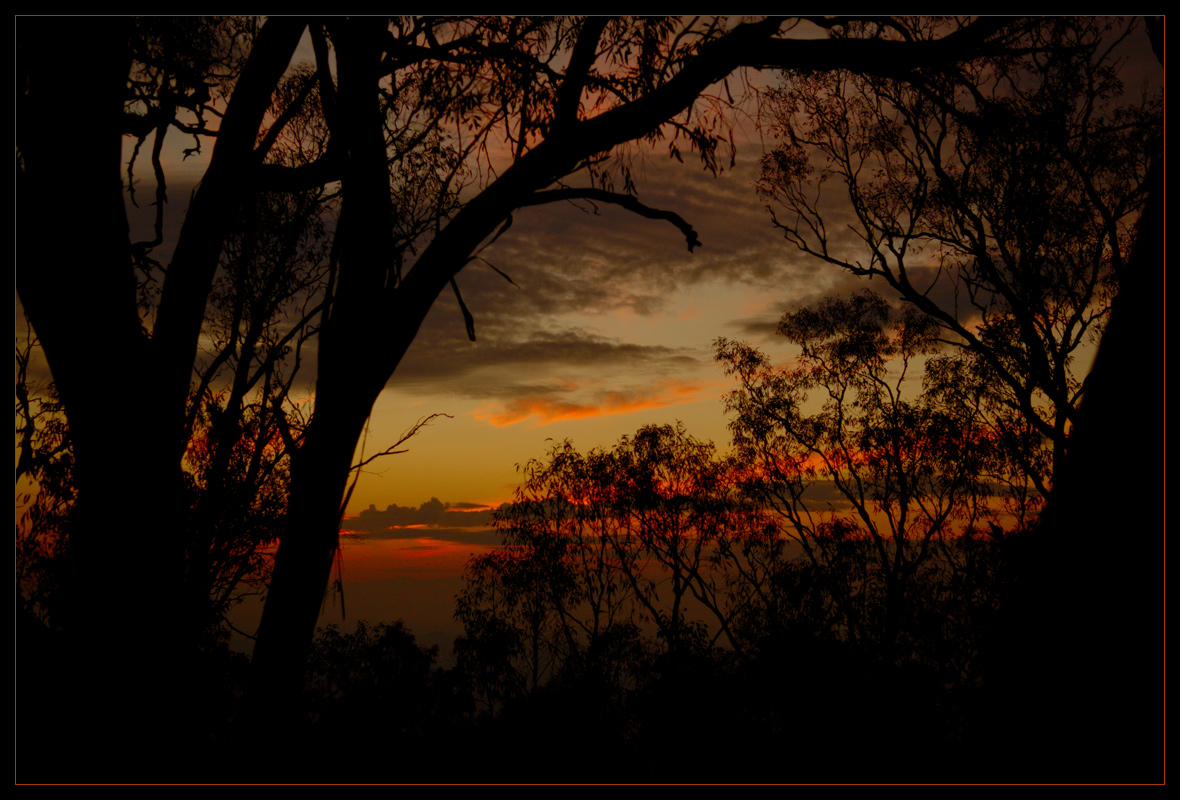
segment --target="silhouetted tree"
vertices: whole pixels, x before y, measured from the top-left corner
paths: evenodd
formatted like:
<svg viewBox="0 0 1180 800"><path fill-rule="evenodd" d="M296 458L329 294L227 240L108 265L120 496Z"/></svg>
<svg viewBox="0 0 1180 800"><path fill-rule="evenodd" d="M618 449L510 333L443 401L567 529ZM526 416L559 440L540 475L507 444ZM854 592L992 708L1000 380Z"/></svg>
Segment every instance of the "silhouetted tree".
<svg viewBox="0 0 1180 800"><path fill-rule="evenodd" d="M259 548L277 539L286 508L289 478L286 458L299 434L299 411L289 395L300 366L300 348L312 333L326 261L327 240L322 219L323 205L318 195L265 195L242 208L225 246L204 329L203 352L195 370L199 381L190 399L186 419L185 477L184 578L193 621L211 632L223 624L227 611L248 593L259 593L270 569ZM33 482L18 532L21 552L49 567L49 561L59 562L56 569L39 569L37 578L21 587L28 601L42 606L49 585L68 581L69 541L67 530L76 495L70 429L53 385L39 385L28 376L36 341L30 335L17 345L18 429L21 439L16 481ZM160 268L145 269L145 293ZM55 628L71 626L58 618Z"/></svg>
<svg viewBox="0 0 1180 800"><path fill-rule="evenodd" d="M960 374L993 386L992 397L1032 430L1006 429L1003 442L1044 436L1052 456L1020 464L1047 502L1043 526L1005 547L1014 589L1003 632L989 647L992 721L977 732L978 742L1010 729L1019 739L1006 779L1132 781L1162 778L1162 579L1151 566L1163 551L1151 498L1163 496L1163 478L1154 465L1130 471L1121 466L1136 460L1131 420L1162 415L1162 380L1157 367L1162 329L1163 91L1128 87L1119 49L1141 36L1138 20L1057 20L1033 35L1045 47L1013 58L975 60L953 80L897 82L837 73L788 87L775 113L782 144L767 160L762 186L789 241L850 272L883 280L914 306L938 321L948 341L972 354ZM829 189L851 200L859 243L844 243L834 235ZM1097 554L1116 547L1121 530L1136 530L1136 555L1115 571ZM1148 18L1146 35L1162 66L1163 31L1160 19ZM1099 341L1098 356L1089 375L1079 365L1082 345Z"/></svg>
<svg viewBox="0 0 1180 800"><path fill-rule="evenodd" d="M573 769L560 758L572 748L593 763L593 780L735 780L737 764L743 780L851 780L912 779L950 766L962 716L946 684L961 685L995 605L994 549L972 537L956 541L914 537L897 560L880 560L869 536L838 516L810 541L815 560L793 556L786 534L741 491L763 461L749 450L725 460L680 428L651 426L609 448L580 453L567 441L522 469L525 481L496 517L505 548L470 561L456 613L466 630L455 646L459 667L481 706L480 729L501 761L486 774L515 780L521 765L508 755L521 746L538 758L520 774L544 780L568 780ZM965 483L960 473L926 472L907 495L914 517L928 509L967 526L960 501L953 513L939 508L955 490L933 484ZM681 759L685 729L717 731L698 764ZM875 746L854 756L831 744L850 728L867 733ZM876 466L858 465L866 482L888 483L885 454L869 454ZM774 757L786 748L800 755L801 763L787 766ZM917 762L907 750L913 740L929 740ZM954 444L942 439L921 444L927 452ZM898 629L885 654L888 617ZM866 432L880 444L888 430ZM892 557L894 542L878 542Z"/></svg>
<svg viewBox="0 0 1180 800"><path fill-rule="evenodd" d="M607 470L598 469L596 479L611 490L611 503L607 510L615 524L605 531L609 544L646 617L656 625L660 638L674 655L680 648L698 649L725 636L730 646L741 647L730 628L731 613L724 590L727 559L735 555L734 543L752 529L759 532L760 517L743 503L732 482L732 465L716 456L713 444L696 440L679 426L646 426L633 437L624 437L611 452ZM703 622L688 619L688 605L693 601L719 626L706 634Z"/></svg>
<svg viewBox="0 0 1180 800"><path fill-rule="evenodd" d="M778 39L787 22L776 18L732 26L725 20L485 20L404 19L391 26L377 20L330 23L323 38L312 25L323 98L333 97L325 115L331 141L324 157L307 165L339 175L343 187L340 267L330 289L331 305L320 334L315 413L293 462L292 512L303 530L289 534L280 545L255 659L263 691L291 692L332 562L347 467L372 403L400 361L435 298L454 281L482 241L504 229L517 207L581 198L613 203L678 225L692 247L698 242L690 227L676 215L646 208L633 197L629 172L621 175L625 193L614 192L611 177L602 168L605 153L628 142L658 135L666 124L685 135L713 169L724 130L722 118L697 101L710 85L744 66L803 64L809 68L881 69L880 54L894 52L885 69L891 72L938 66L970 49L1005 40L1006 27L988 22L964 25L946 40L908 49L902 42L838 43L838 50L814 52L808 43ZM427 162L422 172L437 179L425 183L426 217L438 233L413 244L421 248L408 271L402 268L409 252L390 232L389 221L406 218L384 178L392 144L396 166L417 166L417 153L457 153L456 166L480 151L490 135L505 136L513 162L460 206L446 207L463 173ZM452 142L431 136L443 121L466 133ZM332 89L328 45L336 52L336 75ZM580 172L585 182L580 187L564 181ZM475 324L459 299L472 338ZM391 114L396 121L393 141L387 133ZM375 341L388 343L377 351L368 347Z"/></svg>
<svg viewBox="0 0 1180 800"><path fill-rule="evenodd" d="M132 19L88 21L27 19L23 23L18 59L18 224L27 233L19 237L16 273L19 296L41 344L68 421L77 501L71 520L71 618L75 620L75 674L63 691L77 693L78 721L101 720L110 728L100 733L95 722L70 728L66 747L80 769L117 769L103 743L113 740L138 741L150 748L163 737L144 737L140 731L173 729L172 716L186 717L183 691L200 625L190 618L183 577L186 499L181 462L186 443L182 434L197 344L205 307L225 233L237 210L236 198L250 195L237 180L249 173L256 132L300 32L294 23L285 35L274 29L258 35L245 67L241 48L231 47L197 60L200 69L182 78L161 71L155 85L160 95L210 93L205 79L224 78L223 87L235 77L232 102L221 121L214 162L193 199L155 305L150 338L140 313L142 294L123 199L121 146L124 133L143 129L155 110L135 98L141 66L151 61L153 35ZM111 615L132 611L148 636L132 636L128 660L158 664L142 673L94 655L109 648ZM85 159L62 158L75 146L67 116L87 120L90 152ZM78 64L86 64L86 88L70 103L61 103L61 87L76 84ZM60 225L71 231L46 252L43 239ZM82 211L63 217L64 196ZM196 38L179 35L171 42L196 45ZM101 341L107 357L96 357L91 345ZM75 161L78 169L64 170L65 161Z"/></svg>
<svg viewBox="0 0 1180 800"><path fill-rule="evenodd" d="M18 447L15 481L18 489L15 557L17 601L20 612L36 619L52 629L62 627L59 615L64 611L60 596L62 584L69 581L66 548L71 513L74 502L73 460L64 419L60 412L60 402L49 389L42 391L31 383L28 373L35 342L30 333L16 348L16 408Z"/></svg>
<svg viewBox="0 0 1180 800"><path fill-rule="evenodd" d="M973 354L973 369L995 385L995 398L1014 410L1053 446L1053 459L1024 465L1041 494L1048 494L1055 466L1062 461L1082 394L1083 376L1074 367L1082 347L1098 341L1134 241L1134 228L1146 196L1148 174L1162 153L1162 93L1128 94L1120 75L1115 47L1134 32L1130 23L1120 32L1098 20L1057 19L1030 34L1027 54L975 59L957 71L908 82L841 71L804 76L770 93L770 123L781 144L766 157L760 187L785 238L802 250L851 273L882 281L938 324L945 338ZM888 23L839 22L839 35L891 35ZM833 195L850 204L855 240L848 240L844 226L831 226ZM919 39L938 34L936 21L917 21L904 34Z"/></svg>
<svg viewBox="0 0 1180 800"><path fill-rule="evenodd" d="M650 426L608 449L579 454L568 441L555 446L546 461L533 461L522 468L526 478L513 502L498 510L495 523L505 542L502 550L476 557L467 566L467 584L457 601L457 615L468 631L464 639L473 644L491 631L509 632L513 648L492 649L508 656L501 663L520 662L513 685L532 691L553 677L597 676L618 688L635 688L637 676L625 669L635 659L617 645L625 630L647 629L655 634L671 665L697 651L707 651L721 639L736 649L746 644L736 633L733 622L769 590L767 577L782 549L769 538L765 518L736 491L732 464L716 456L712 445L695 440L682 427Z"/></svg>
<svg viewBox="0 0 1180 800"><path fill-rule="evenodd" d="M496 561L519 563L539 586L537 591L526 590L521 596L532 594L552 618L546 647L552 660L562 666L579 651L597 652L600 639L617 623L631 619L635 612L634 589L613 566L615 556L604 530L612 524L609 512L612 488L595 477L596 455L583 456L568 441L553 447L546 461L530 461L521 468L524 481L515 492L514 501L496 511L495 524L507 547L487 557L497 573L510 572ZM476 599L470 592L482 583L475 579L460 599Z"/></svg>
<svg viewBox="0 0 1180 800"><path fill-rule="evenodd" d="M313 657L309 662L306 695L311 705L311 721L340 735L354 728L381 740L381 746L390 746L394 737L408 743L428 716L431 677L438 653L438 647L419 647L413 634L400 622L371 626L360 620L352 634L342 634L335 625L319 631L313 647Z"/></svg>
<svg viewBox="0 0 1180 800"><path fill-rule="evenodd" d="M981 405L987 389L979 384L938 383L959 371L945 368L926 373L921 391L912 387L922 359L938 352L935 321L911 308L897 317L881 297L863 293L784 315L778 332L802 351L791 365L773 368L766 356L748 345L719 339L716 354L740 385L727 399L737 459L746 466L746 489L780 517L781 536L798 544L807 563L778 576L781 589L795 597L780 613L809 633L849 642L889 664L918 658L946 671L951 682L959 682L983 631L969 628L968 616L995 610L996 594L986 592L982 598L952 590L952 577L977 566L962 559L969 540L1028 517L1027 505L1039 501L1012 472L1013 457L1005 457L997 430ZM943 645L948 639L969 648L948 663L942 661ZM926 628L918 622L927 608L947 624ZM962 602L962 616L948 616L951 601ZM1018 486L1001 497L1000 488Z"/></svg>

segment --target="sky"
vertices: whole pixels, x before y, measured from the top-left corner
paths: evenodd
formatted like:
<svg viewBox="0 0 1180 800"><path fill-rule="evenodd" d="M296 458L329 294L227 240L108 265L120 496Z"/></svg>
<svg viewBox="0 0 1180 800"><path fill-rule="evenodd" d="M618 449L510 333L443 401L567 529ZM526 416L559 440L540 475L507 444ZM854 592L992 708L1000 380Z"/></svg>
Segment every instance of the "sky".
<svg viewBox="0 0 1180 800"><path fill-rule="evenodd" d="M756 143L743 143L736 168L715 178L690 162L681 165L659 150L649 155L638 185L641 199L649 205L678 212L695 227L704 246L689 254L682 234L670 224L644 219L611 206L594 213L568 204L518 211L511 229L482 254L513 279L514 286L477 261L458 277L463 297L475 319L476 342L468 341L457 302L449 292L440 296L408 354L374 408L367 447L377 451L426 414L445 413L407 443L408 452L373 464L360 478L348 510L345 529L368 527L382 517L394 526L419 517L403 513L435 498L456 508L487 508L510 500L519 480L517 465L543 457L554 444L568 438L582 451L611 445L646 425L684 423L690 434L723 446L729 440L723 398L732 385L712 356L717 336L750 340L785 358L788 349L774 341L773 328L784 310L814 301L851 284L847 276L806 259L779 237L753 187L761 150ZM419 629L428 634L447 620L429 615L434 596L459 589L456 568L489 541L489 536L435 529L426 537L407 538L411 529L344 539L344 576L357 576L356 607L395 604L407 579L418 582ZM488 515L465 513L475 523ZM402 572L413 562L415 579ZM388 594L375 584L385 576Z"/></svg>
<svg viewBox="0 0 1180 800"><path fill-rule="evenodd" d="M469 341L459 307L451 291L440 295L411 348L376 403L357 461L389 446L422 417L443 413L404 445L407 452L378 460L363 470L346 511L340 569L345 583L344 605L330 596L321 623L402 618L429 641L448 644L455 633L449 600L460 587L463 563L496 543L489 510L511 499L519 480L518 465L544 457L553 444L569 438L580 451L609 446L646 425L683 423L691 435L725 447L728 437L723 395L733 386L712 354L718 336L751 341L779 360L790 352L772 333L781 313L864 284L802 254L779 235L754 187L763 147L757 127L748 119L735 130L736 164L715 176L687 153L682 164L669 156L666 143L635 153L634 176L642 203L679 214L695 227L702 245L690 253L681 230L666 222L647 219L613 206L564 203L518 210L510 229L480 254L513 282L477 260L464 269L457 281L475 322L476 342ZM165 153L170 182L165 231L176 233L203 162L178 156L192 142L173 136ZM149 231L152 209L129 207L133 229ZM144 169L139 196L151 195L150 174ZM451 520L432 513L438 503L451 509ZM258 609L250 607L241 627L248 629Z"/></svg>
<svg viewBox="0 0 1180 800"><path fill-rule="evenodd" d="M469 341L458 305L450 291L440 295L407 355L375 405L361 458L383 449L424 416L443 413L407 443L408 452L379 460L363 470L346 512L341 564L347 620L403 618L427 642L446 643L455 632L449 599L459 587L465 559L496 545L487 529L491 508L510 500L519 478L516 468L568 437L581 450L609 446L645 425L683 422L690 434L724 447L728 439L723 398L732 385L712 356L717 337L750 341L781 362L792 354L772 333L781 313L865 286L865 282L803 254L781 238L754 187L765 142L753 122L747 119L736 128L737 163L714 177L687 153L683 164L669 157L666 143L636 153L635 180L641 202L678 213L694 226L703 245L690 254L681 231L666 222L645 219L616 207L565 203L519 210L510 229L480 254L512 279L512 284L481 262L470 263L457 280L475 322L476 342ZM170 182L166 229L174 235L205 163L200 156L182 162L178 151L191 142L174 134L164 156ZM328 600L322 622L345 622L338 596ZM134 228L148 223L147 209L129 208ZM142 163L141 197L151 193L150 169Z"/></svg>
<svg viewBox="0 0 1180 800"><path fill-rule="evenodd" d="M516 466L544 457L554 444L568 438L582 451L609 446L646 425L684 423L690 434L723 447L728 440L723 395L733 386L713 357L713 342L720 336L750 340L785 358L788 348L775 342L772 330L783 312L851 286L849 277L808 260L780 238L753 187L761 151L757 141L739 142L737 167L715 177L687 159L682 165L658 149L646 156L637 183L643 203L679 213L697 229L702 246L689 253L683 234L669 223L645 219L615 207L579 207L566 203L517 211L511 229L482 253L487 260L512 278L512 284L478 261L460 273L458 284L475 321L476 342L468 341L459 306L450 291L440 296L413 345L378 400L370 422L366 453L381 450L424 415L443 413L406 444L408 452L384 459L363 470L342 527L362 535L345 535L342 550L347 618L398 613L428 641L440 643L456 632L446 604L435 605L458 591L463 562L495 543L494 533L469 530L491 518L485 510L510 500L520 478ZM331 598L322 621L339 621L337 599ZM433 499L450 506L450 520L433 515Z"/></svg>
<svg viewBox="0 0 1180 800"><path fill-rule="evenodd" d="M375 445L390 440L424 414L447 413L409 442L410 452L381 464L384 474L363 475L353 499L352 511L383 502L417 503L431 496L467 502L496 503L508 500L516 483L515 464L544 454L551 439L571 438L580 449L609 445L642 426L683 421L695 436L720 442L727 438L721 398L729 385L712 356L712 342L719 336L765 340L785 307L823 296L843 280L841 275L811 266L778 237L752 188L756 154L751 152L733 173L714 178L691 167L653 157L639 195L648 205L675 210L696 226L704 246L691 254L674 226L643 219L609 206L592 215L568 204L519 212L511 230L484 252L485 257L514 280L515 286L476 261L458 279L465 300L475 318L476 342L468 341L455 297L446 293L438 299L420 334L378 402L369 436Z"/></svg>

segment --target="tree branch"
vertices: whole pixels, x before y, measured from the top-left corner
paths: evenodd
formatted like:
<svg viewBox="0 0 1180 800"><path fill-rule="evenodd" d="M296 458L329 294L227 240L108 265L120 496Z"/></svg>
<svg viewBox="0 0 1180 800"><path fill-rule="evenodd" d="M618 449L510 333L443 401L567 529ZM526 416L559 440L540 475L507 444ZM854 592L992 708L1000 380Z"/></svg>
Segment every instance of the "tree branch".
<svg viewBox="0 0 1180 800"><path fill-rule="evenodd" d="M845 69L862 74L889 77L903 77L912 71L927 67L947 66L999 51L1008 37L1003 35L1014 18L986 17L971 22L959 30L938 39L926 41L900 41L876 39L839 38L817 39L782 39L766 38L751 42L742 57L741 65L762 69L774 68L804 72L816 72Z"/></svg>
<svg viewBox="0 0 1180 800"><path fill-rule="evenodd" d="M304 84L295 99L284 109L279 117L267 131L264 137L255 150L255 157L261 163L269 152L286 126L300 110L310 95L318 76L314 74L306 77Z"/></svg>
<svg viewBox="0 0 1180 800"><path fill-rule="evenodd" d="M576 121L581 94L586 84L587 76L596 58L598 42L609 21L607 17L594 17L586 20L574 46L565 76L557 91L553 124L554 132Z"/></svg>
<svg viewBox="0 0 1180 800"><path fill-rule="evenodd" d="M372 462L385 456L404 453L408 451L397 449L434 420L440 417L444 417L448 419L453 419L452 415L444 413L433 413L419 420L400 436L397 441L382 451L371 456L351 467L350 471L359 471Z"/></svg>
<svg viewBox="0 0 1180 800"><path fill-rule="evenodd" d="M674 212L655 209L642 203L632 195L591 188L566 188L536 192L519 203L521 207L561 201L586 200L618 205L645 218L668 221L679 229L685 235L689 252L702 245L694 228L678 214Z"/></svg>

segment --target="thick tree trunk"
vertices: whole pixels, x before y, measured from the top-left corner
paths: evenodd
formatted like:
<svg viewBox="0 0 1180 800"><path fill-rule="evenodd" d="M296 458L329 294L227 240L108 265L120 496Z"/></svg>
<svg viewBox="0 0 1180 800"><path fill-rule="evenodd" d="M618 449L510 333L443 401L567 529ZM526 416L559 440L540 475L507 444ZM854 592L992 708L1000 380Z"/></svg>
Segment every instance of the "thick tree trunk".
<svg viewBox="0 0 1180 800"><path fill-rule="evenodd" d="M382 365L389 349L404 354L410 340L390 346L385 339L387 309L383 302L395 256L392 239L392 212L382 112L376 83L386 24L380 18L338 22L332 31L337 58L338 81L336 111L331 115L332 133L348 156L342 177L339 278L320 337L315 412L302 445L292 461L292 485L287 527L280 543L255 646L251 671L251 716L272 731L277 757L297 756L297 750L286 746L286 738L299 730L304 669L338 544L342 505L354 451L374 402L393 370Z"/></svg>
<svg viewBox="0 0 1180 800"><path fill-rule="evenodd" d="M146 360L148 342L139 324L120 174L123 97L131 64L128 21L26 20L20 25L29 85L18 115L18 224L17 291L39 338L68 418L75 465L76 511L70 525L70 567L61 622L67 633L72 670L66 688L71 719L60 733L70 750L69 767L80 777L114 774L109 742L145 742L145 732L163 722L166 703L160 703L184 637L176 616L182 607L183 555L176 532L181 484L179 457L170 458ZM68 87L78 86L79 64L86 64L86 88L67 95ZM89 128L81 141L73 119L87 119ZM84 158L71 157L80 146L88 148Z"/></svg>
<svg viewBox="0 0 1180 800"><path fill-rule="evenodd" d="M193 204L166 279L155 332L149 339L139 318L121 174L124 103L131 62L132 20L25 19L20 22L21 61L27 90L18 100L18 293L40 341L65 409L75 464L76 507L69 536L70 565L62 624L69 634L69 685L52 689L65 694L61 766L71 771L47 777L83 780L183 777L176 769L200 761L195 753L194 656L208 598L193 596L184 580L186 505L182 467L184 416L198 337L224 231L236 208L232 200L242 189L234 181L247 173L257 128L301 34L298 24L266 25L252 55L226 116L211 168Z"/></svg>
<svg viewBox="0 0 1180 800"><path fill-rule="evenodd" d="M255 714L284 729L297 722L304 667L337 549L342 500L354 450L369 410L363 398L344 398L351 408L341 408L341 413L329 415L333 400L317 395L317 416L310 427L304 444L294 460L288 528L278 550L252 662Z"/></svg>
<svg viewBox="0 0 1180 800"><path fill-rule="evenodd" d="M1038 531L1015 545L1015 594L1006 615L1009 627L997 653L993 677L996 702L989 735L1006 737L1012 754L1008 779L1083 782L1162 782L1164 775L1164 573L1164 482L1163 277L1164 260L1163 169L1160 163L1149 181L1150 195L1138 228L1138 236L1086 387L1077 425Z"/></svg>

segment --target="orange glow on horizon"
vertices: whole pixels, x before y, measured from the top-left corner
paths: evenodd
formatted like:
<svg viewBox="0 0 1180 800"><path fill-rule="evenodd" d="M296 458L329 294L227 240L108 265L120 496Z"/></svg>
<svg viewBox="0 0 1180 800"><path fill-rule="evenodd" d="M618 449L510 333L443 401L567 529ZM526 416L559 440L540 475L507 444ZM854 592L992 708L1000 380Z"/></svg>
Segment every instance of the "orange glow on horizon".
<svg viewBox="0 0 1180 800"><path fill-rule="evenodd" d="M340 551L343 573L346 581L371 581L406 578L461 577L471 556L500 548L499 543L478 544L436 539L424 536L420 538L367 539L351 538Z"/></svg>

